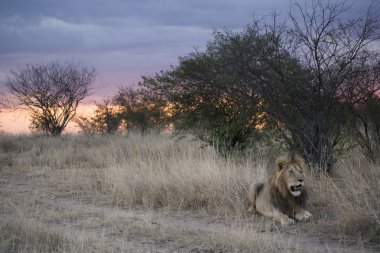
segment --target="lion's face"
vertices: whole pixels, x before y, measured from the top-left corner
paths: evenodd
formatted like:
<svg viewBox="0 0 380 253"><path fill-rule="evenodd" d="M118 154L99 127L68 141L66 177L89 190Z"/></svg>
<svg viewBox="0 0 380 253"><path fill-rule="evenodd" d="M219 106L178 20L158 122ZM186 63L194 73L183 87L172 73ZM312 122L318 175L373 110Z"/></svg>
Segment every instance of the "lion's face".
<svg viewBox="0 0 380 253"><path fill-rule="evenodd" d="M297 197L301 195L302 188L304 185L304 177L302 168L299 165L295 164L291 164L283 171L283 175L286 183L287 188L289 191L293 196Z"/></svg>
<svg viewBox="0 0 380 253"><path fill-rule="evenodd" d="M294 154L286 156L279 157L276 161L276 169L274 175L272 178L272 182L282 193L284 197L289 194L294 197L299 197L302 193L304 185L304 179L305 179L303 171L305 167L304 160L300 157Z"/></svg>

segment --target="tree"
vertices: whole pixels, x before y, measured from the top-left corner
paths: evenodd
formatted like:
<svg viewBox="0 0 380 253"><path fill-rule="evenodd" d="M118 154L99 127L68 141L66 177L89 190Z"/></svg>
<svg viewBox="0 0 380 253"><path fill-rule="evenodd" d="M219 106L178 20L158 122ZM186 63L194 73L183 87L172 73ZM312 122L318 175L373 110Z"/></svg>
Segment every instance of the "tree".
<svg viewBox="0 0 380 253"><path fill-rule="evenodd" d="M65 128L70 120L75 116L78 105L89 93L92 84L95 80L96 72L95 68L88 68L77 62L67 61L63 63L57 62L53 62L45 64L27 65L23 68L16 71L11 71L11 73L7 78L6 83L10 92L17 98L21 105L25 106L31 113L31 124L30 128L35 131L42 132L55 136L59 136Z"/></svg>
<svg viewBox="0 0 380 253"><path fill-rule="evenodd" d="M96 133L101 134L114 134L120 131L122 120L121 113L118 107L113 104L112 100L107 98L101 103L96 104L97 107L95 111L94 116L89 118L81 116L76 118L75 122L79 127L83 133L88 134L92 134Z"/></svg>
<svg viewBox="0 0 380 253"><path fill-rule="evenodd" d="M2 93L0 93L0 109L2 109L6 107L7 103L7 101L4 94Z"/></svg>
<svg viewBox="0 0 380 253"><path fill-rule="evenodd" d="M352 114L350 108L371 98L380 89L379 52L370 49L368 45L375 40L379 39L379 19L370 11L375 8L370 7L365 18L345 20L343 15L347 9L344 2L329 2L321 0L311 0L302 5L298 2L293 5L290 15L293 25L283 33L273 25L268 34L273 36L272 43L279 54L288 53L292 58L297 59L298 70L304 77L298 77L293 73L289 73L287 65L282 64L281 57L263 59L271 70L271 74L268 85L262 84L260 90L267 102L268 113L283 124L290 136L293 147L299 149L308 159L311 163L322 168L331 168L334 162L337 149L341 141L343 128L347 125L348 115Z"/></svg>
<svg viewBox="0 0 380 253"><path fill-rule="evenodd" d="M138 90L128 87L126 88L120 88L114 99L115 104L120 107L120 116L127 131L140 131L141 134L145 134L148 129L153 128L160 128L161 122L162 112L160 107L146 94L142 90Z"/></svg>
<svg viewBox="0 0 380 253"><path fill-rule="evenodd" d="M270 22L263 20L255 20L242 32L217 32L213 41L208 44L205 52L195 52L180 59L179 66L150 78L145 78L141 85L159 97L164 97L175 105L177 114L177 127L183 123L185 130L200 129L210 137L225 138L219 129L228 129L228 139L233 140L230 145L233 147L255 134L254 128L264 114L265 121L280 130L289 148L301 152L315 168L330 169L344 141L348 123L354 113L355 105L370 99L380 88L380 59L379 52L369 47L370 43L378 39L379 19L370 11L374 9L371 5L366 17L348 20L342 16L347 9L343 1L334 3L321 0L309 0L303 5L295 3L290 14L291 24L279 23L276 13Z"/></svg>
<svg viewBox="0 0 380 253"><path fill-rule="evenodd" d="M3 109L8 107L9 103L8 99L7 99L3 93L0 93L0 114ZM0 123L0 128L1 126L1 121Z"/></svg>
<svg viewBox="0 0 380 253"><path fill-rule="evenodd" d="M379 162L380 160L379 155L380 157L380 98L376 96L362 104L357 104L354 109L356 119L354 118L352 125L354 130L354 134L358 143L364 154L367 158L373 162Z"/></svg>
<svg viewBox="0 0 380 253"><path fill-rule="evenodd" d="M242 74L241 57L254 58L254 50L249 47L255 38L248 38L245 34L233 33L226 30L222 32L214 32L214 40L209 42L204 52L196 51L185 57L181 57L178 66L169 71L163 72L152 78L145 77L140 85L160 99L173 105L173 114L172 118L176 132L190 132L198 138L211 144L224 153L233 150L241 150L252 146L253 142L262 134L262 129L256 128L263 125L268 119L263 111L262 97L260 93L256 92L255 86Z"/></svg>

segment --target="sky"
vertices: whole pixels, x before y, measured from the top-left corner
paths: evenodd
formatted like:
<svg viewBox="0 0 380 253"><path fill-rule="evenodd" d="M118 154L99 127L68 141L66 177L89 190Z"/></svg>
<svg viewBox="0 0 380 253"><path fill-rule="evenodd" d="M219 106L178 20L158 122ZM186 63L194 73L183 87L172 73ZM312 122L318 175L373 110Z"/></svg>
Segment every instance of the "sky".
<svg viewBox="0 0 380 253"><path fill-rule="evenodd" d="M178 57L187 55L197 47L201 49L211 40L213 31L222 29L241 30L252 21L253 17L266 17L276 10L285 20L289 9L290 0L63 0L0 0L0 92L6 92L4 81L10 70L16 70L28 64L46 63L55 60L76 60L97 69L98 75L93 96L102 98L115 95L119 87L136 85L141 79L142 75L150 76L162 70L166 70L178 63ZM348 16L364 13L371 0L352 0Z"/></svg>
<svg viewBox="0 0 380 253"><path fill-rule="evenodd" d="M0 0L0 80L4 79L10 69L16 69L23 66L27 63L39 63L54 60L74 59L95 67L98 71L97 87L101 87L94 93L98 95L113 96L120 86L136 85L142 75L151 75L162 70L169 69L171 65L175 65L179 56L185 56L197 47L201 48L205 46L207 41L211 39L213 30L225 27L232 29L240 29L250 22L254 13L264 13L268 14L275 9L286 10L288 5L286 0L271 0L263 1L241 0L220 1L216 0L69 0L62 1L49 0Z"/></svg>
<svg viewBox="0 0 380 253"><path fill-rule="evenodd" d="M184 56L193 51L195 47L203 48L212 37L213 30L226 28L234 30L242 29L252 21L253 15L260 17L267 16L276 10L285 18L289 10L289 0L124 0L0 0L0 91L6 90L3 81L11 69L16 69L29 64L47 62L54 60L77 60L87 65L95 67L98 71L95 95L102 96L113 96L120 86L137 85L142 75L151 75L162 70L169 69L171 65L176 65L180 56ZM358 9L362 12L368 4L370 0L359 0L351 8L354 13Z"/></svg>

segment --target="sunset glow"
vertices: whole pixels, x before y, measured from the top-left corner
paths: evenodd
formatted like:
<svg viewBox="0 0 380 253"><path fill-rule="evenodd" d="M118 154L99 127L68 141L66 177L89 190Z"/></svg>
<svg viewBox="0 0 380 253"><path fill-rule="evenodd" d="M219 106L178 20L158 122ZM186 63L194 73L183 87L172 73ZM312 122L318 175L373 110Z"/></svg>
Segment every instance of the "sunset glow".
<svg viewBox="0 0 380 253"><path fill-rule="evenodd" d="M0 131L6 134L30 134L31 132L29 128L30 120L30 115L28 111L24 109L18 109L14 110L6 109L1 111L0 116ZM93 104L83 104L78 106L77 112L77 116L83 116L87 117L92 115L97 107ZM73 121L71 121L66 128L64 132L67 133L78 133L79 129Z"/></svg>

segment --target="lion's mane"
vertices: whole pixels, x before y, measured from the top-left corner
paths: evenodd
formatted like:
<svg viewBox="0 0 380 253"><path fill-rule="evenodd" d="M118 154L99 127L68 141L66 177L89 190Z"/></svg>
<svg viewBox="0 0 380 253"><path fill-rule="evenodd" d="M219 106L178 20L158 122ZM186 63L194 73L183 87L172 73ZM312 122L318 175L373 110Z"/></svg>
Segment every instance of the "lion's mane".
<svg viewBox="0 0 380 253"><path fill-rule="evenodd" d="M308 196L306 188L303 188L301 195L296 197L291 194L287 188L286 183L286 178L288 174L283 172L292 164L296 164L304 169L305 165L304 160L293 152L288 155L279 157L276 161L276 168L269 180L270 201L272 205L278 208L282 212L286 214L290 217L293 217L293 211L294 207L299 206L303 207Z"/></svg>

